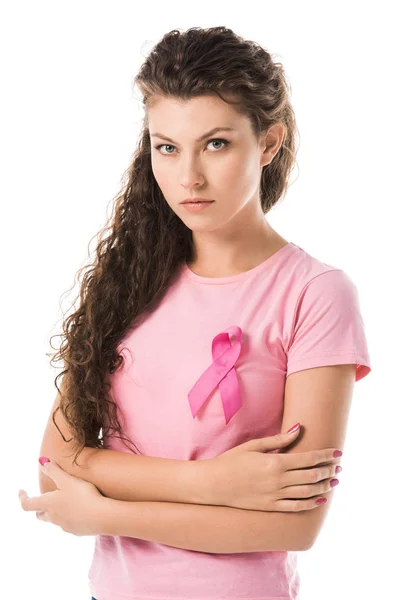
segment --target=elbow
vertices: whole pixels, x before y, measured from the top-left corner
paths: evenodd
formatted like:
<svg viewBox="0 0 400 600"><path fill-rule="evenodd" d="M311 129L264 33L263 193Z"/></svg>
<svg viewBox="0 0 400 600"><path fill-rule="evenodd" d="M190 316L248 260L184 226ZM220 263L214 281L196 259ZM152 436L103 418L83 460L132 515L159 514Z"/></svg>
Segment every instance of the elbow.
<svg viewBox="0 0 400 600"><path fill-rule="evenodd" d="M303 550L310 550L314 545L318 538L319 534L322 529L329 510L330 503L329 500L326 504L318 508L318 512L315 510L303 512L304 516L302 525L303 539Z"/></svg>
<svg viewBox="0 0 400 600"><path fill-rule="evenodd" d="M296 552L306 551L308 550L313 546L314 540L312 540L310 536L306 535L306 531L303 531L298 537L297 542L295 545L296 547L290 549Z"/></svg>
<svg viewBox="0 0 400 600"><path fill-rule="evenodd" d="M43 494L54 491L58 489L57 486L53 480L47 476L41 471L39 466L39 485L40 493Z"/></svg>
<svg viewBox="0 0 400 600"><path fill-rule="evenodd" d="M309 550L312 548L316 541L318 537L320 529L321 529L322 525L320 525L317 530L311 527L307 529L304 533L303 540L303 550Z"/></svg>
<svg viewBox="0 0 400 600"><path fill-rule="evenodd" d="M315 542L317 535L316 530L313 523L303 521L301 524L302 526L298 528L298 546L297 550L301 551L305 551L310 550L313 546ZM305 515L304 518L306 518L305 511L303 514ZM303 513L297 513L299 515Z"/></svg>
<svg viewBox="0 0 400 600"><path fill-rule="evenodd" d="M303 540L300 550L301 551L307 551L311 549L313 545L315 540L312 538L309 537L305 539L307 540Z"/></svg>

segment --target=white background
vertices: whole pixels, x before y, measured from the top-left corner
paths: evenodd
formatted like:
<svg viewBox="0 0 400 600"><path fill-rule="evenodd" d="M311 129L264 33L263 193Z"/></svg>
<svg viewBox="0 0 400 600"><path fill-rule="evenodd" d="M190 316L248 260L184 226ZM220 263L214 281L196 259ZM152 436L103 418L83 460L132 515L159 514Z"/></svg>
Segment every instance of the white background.
<svg viewBox="0 0 400 600"><path fill-rule="evenodd" d="M130 161L141 125L142 111L132 91L132 79L152 45L169 29L225 25L247 39L254 39L283 62L292 88L292 99L301 138L293 181L286 198L267 217L280 234L322 261L347 271L358 287L373 371L355 387L338 489L321 534L311 551L299 553L301 600L375 599L394 598L398 592L399 489L398 484L399 388L397 379L399 352L399 257L398 235L399 107L399 68L398 23L395 18L396 2L240 2L80 2L4 2L0 12L1 76L1 170L2 372L2 556L2 598L16 600L33 597L42 600L90 600L87 576L94 545L94 537L75 537L21 509L17 495L20 487L32 495L39 494L37 459L44 428L56 391L53 383L56 372L49 364L49 337L60 332L61 318L72 297L60 298L73 286L75 273L87 261L88 243L105 222L109 202L119 189L120 179Z"/></svg>

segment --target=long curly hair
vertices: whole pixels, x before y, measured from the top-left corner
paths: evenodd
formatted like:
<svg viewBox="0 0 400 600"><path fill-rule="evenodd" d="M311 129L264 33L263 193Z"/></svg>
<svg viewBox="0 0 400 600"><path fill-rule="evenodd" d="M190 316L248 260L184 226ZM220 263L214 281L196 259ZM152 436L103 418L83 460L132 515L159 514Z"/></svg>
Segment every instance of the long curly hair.
<svg viewBox="0 0 400 600"><path fill-rule="evenodd" d="M289 96L290 89L283 66L258 44L242 38L226 27L220 26L206 29L195 27L182 32L176 29L165 34L149 53L134 80L143 98L144 115L142 128L132 162L121 178L121 190L113 199L113 212L97 235L96 255L93 262L79 269L77 273L80 289L76 299L80 299L79 308L63 320L60 349L52 355L51 363L63 361L64 369L54 379L59 395L59 402L51 417L65 442L73 442L74 463L84 447L102 448L106 437L113 435L127 442L132 442L123 433L118 414L119 409L110 394L111 384L109 378L124 361L117 348L121 339L158 305L184 262L191 263L194 255L192 232L168 205L153 175L151 163L151 146L146 109L154 100L164 97L186 100L200 96L217 94L223 101L235 105L238 112L249 118L252 130L257 139L274 124L283 123L285 130L283 142L271 163L263 167L260 184L260 200L263 212L267 213L288 190L290 173L296 161L295 138L298 132ZM55 420L55 414L60 409L74 436L67 441ZM62 380L61 390L58 385L60 376Z"/></svg>

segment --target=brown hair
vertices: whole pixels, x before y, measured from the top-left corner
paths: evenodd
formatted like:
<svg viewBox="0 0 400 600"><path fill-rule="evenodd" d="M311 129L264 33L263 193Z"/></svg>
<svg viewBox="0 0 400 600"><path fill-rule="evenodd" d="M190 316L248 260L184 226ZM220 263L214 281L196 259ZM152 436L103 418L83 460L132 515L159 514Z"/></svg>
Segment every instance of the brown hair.
<svg viewBox="0 0 400 600"><path fill-rule="evenodd" d="M55 377L55 385L60 395L59 406L53 413L53 423L56 411L60 409L73 433L75 460L85 446L101 448L106 437L115 434L125 440L117 413L119 409L109 394L111 387L108 377L121 365L123 358L117 350L120 340L158 305L184 261L189 264L193 258L192 232L169 207L153 175L151 163L151 145L146 113L142 130L131 164L122 177L122 189L114 199L113 213L97 236L96 256L92 264L78 270L77 279L86 270L80 283L80 304L76 311L63 320L63 341L50 362L64 360L64 370ZM295 138L297 131L294 114L289 98L289 89L283 66L258 44L242 38L226 27L196 28L185 31L173 30L163 36L148 55L134 80L142 95L144 108L161 96L187 100L199 96L217 94L223 101L236 105L237 111L249 118L252 130L257 138L277 122L285 126L283 142L272 162L263 167L260 184L260 202L265 215L287 191L291 171L295 163ZM57 384L58 378L63 376L61 391Z"/></svg>

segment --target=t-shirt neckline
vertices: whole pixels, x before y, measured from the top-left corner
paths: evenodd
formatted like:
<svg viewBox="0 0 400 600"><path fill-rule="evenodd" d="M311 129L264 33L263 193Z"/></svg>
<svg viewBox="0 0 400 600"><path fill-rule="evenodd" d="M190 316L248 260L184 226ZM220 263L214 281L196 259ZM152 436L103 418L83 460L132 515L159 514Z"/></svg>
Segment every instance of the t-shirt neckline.
<svg viewBox="0 0 400 600"><path fill-rule="evenodd" d="M193 272L188 266L186 262L184 263L182 272L184 276L198 283L211 284L224 284L245 279L262 271L273 264L285 254L296 246L291 242L287 242L287 243L266 259L251 269L234 275L223 277L207 277L201 276Z"/></svg>

